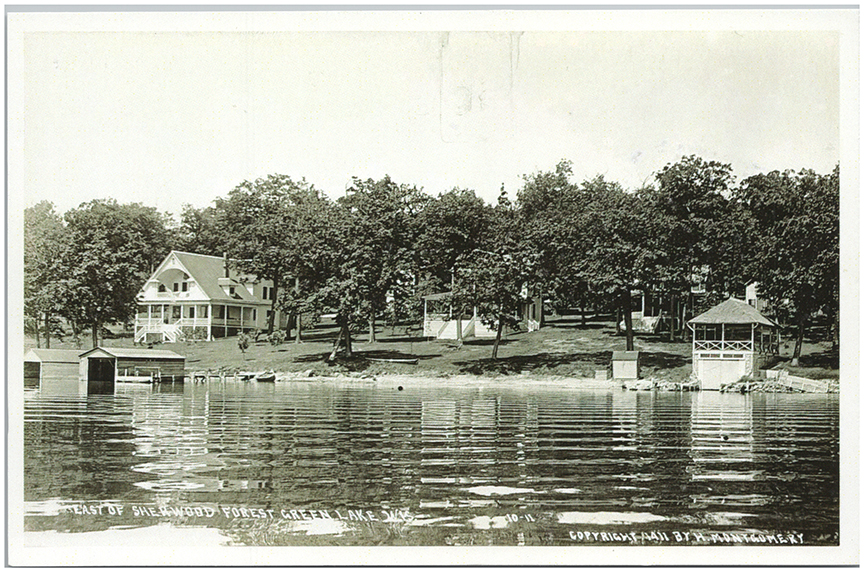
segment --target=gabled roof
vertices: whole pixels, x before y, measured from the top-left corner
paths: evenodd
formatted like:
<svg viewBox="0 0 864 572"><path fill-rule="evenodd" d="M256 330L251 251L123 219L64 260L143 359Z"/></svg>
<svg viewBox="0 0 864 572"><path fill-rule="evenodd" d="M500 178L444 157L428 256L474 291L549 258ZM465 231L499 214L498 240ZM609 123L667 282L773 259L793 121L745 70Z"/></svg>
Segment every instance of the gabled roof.
<svg viewBox="0 0 864 572"><path fill-rule="evenodd" d="M688 324L758 324L774 327L778 326L774 322L765 317L754 308L745 302L734 298L730 298L723 302L715 306L702 314L690 320Z"/></svg>
<svg viewBox="0 0 864 572"><path fill-rule="evenodd" d="M166 258L166 262L173 254L190 276L204 292L207 297L211 300L231 301L238 300L261 302L258 298L252 295L243 287L235 289L238 297L230 297L219 284L219 279L225 277L225 259L221 257L176 251L172 251ZM229 266L229 278L239 282L241 276L254 281L254 276L239 273ZM161 271L162 264L157 272Z"/></svg>
<svg viewBox="0 0 864 572"><path fill-rule="evenodd" d="M43 363L78 363L82 350L47 349L35 348L31 348L24 356L24 361L39 361Z"/></svg>
<svg viewBox="0 0 864 572"><path fill-rule="evenodd" d="M100 352L116 358L140 358L163 359L185 359L185 357L169 350L158 350L139 348L114 348L96 347L81 354L80 357L83 358L95 353Z"/></svg>

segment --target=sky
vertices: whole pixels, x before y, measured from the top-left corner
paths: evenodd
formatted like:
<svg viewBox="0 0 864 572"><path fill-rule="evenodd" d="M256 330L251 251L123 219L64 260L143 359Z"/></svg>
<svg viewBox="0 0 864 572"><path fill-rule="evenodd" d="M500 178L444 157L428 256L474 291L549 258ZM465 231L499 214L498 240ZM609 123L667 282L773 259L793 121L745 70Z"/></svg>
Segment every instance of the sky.
<svg viewBox="0 0 864 572"><path fill-rule="evenodd" d="M91 17L90 23L40 25L10 19L9 112L9 194L20 194L24 207L50 199L61 213L95 197L143 203L178 215L184 203L202 208L244 181L278 173L305 179L334 198L343 195L353 177L378 179L386 175L435 195L456 187L472 189L489 202L496 200L502 186L514 198L525 174L554 169L559 160L570 160L577 183L600 174L631 189L650 183L660 168L690 155L731 164L737 181L763 171L809 168L828 173L841 159L841 35L834 29L803 30L750 16L737 25L665 25L661 15L650 29L622 29L613 21L585 27L578 13L561 12L556 26L526 26L517 18L478 32L453 19L453 25L365 25L354 31L343 26L242 25L211 28L193 25L137 26Z"/></svg>

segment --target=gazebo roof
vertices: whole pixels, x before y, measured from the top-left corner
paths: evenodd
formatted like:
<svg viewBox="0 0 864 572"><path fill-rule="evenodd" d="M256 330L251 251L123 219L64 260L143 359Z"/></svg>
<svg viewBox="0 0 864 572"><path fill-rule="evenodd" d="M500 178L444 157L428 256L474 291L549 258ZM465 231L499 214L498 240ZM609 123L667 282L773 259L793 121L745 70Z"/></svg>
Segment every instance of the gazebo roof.
<svg viewBox="0 0 864 572"><path fill-rule="evenodd" d="M446 300L452 298L452 292L444 292L423 296L421 297L425 300L435 301L436 300Z"/></svg>
<svg viewBox="0 0 864 572"><path fill-rule="evenodd" d="M778 326L774 322L764 316L754 308L745 302L734 298L730 298L690 320L688 324L755 324L773 327Z"/></svg>

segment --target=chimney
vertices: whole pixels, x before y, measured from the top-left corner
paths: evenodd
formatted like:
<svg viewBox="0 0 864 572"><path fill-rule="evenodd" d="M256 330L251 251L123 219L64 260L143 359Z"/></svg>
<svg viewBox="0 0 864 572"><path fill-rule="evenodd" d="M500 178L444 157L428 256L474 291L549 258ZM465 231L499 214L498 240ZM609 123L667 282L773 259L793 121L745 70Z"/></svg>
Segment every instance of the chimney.
<svg viewBox="0 0 864 572"><path fill-rule="evenodd" d="M225 278L229 278L229 269L228 254L227 252L223 252L224 264L224 276Z"/></svg>

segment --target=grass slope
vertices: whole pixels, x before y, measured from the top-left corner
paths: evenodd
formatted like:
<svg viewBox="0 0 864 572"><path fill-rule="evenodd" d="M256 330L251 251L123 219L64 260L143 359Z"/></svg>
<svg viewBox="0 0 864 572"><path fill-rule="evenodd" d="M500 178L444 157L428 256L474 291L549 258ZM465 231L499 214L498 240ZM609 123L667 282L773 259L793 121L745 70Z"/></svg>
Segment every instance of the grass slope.
<svg viewBox="0 0 864 572"><path fill-rule="evenodd" d="M354 359L338 358L334 364L326 362L337 333L335 327L322 325L304 332L304 343L296 344L291 340L275 347L265 340L251 343L245 354L239 350L236 337L207 342L185 342L155 346L187 356L187 370L200 370L310 372L314 375L331 375L360 372L372 375L391 374L443 377L468 374L489 377L524 375L535 377L560 377L593 378L596 370L610 368L612 351L625 349L624 337L615 335L614 322L597 316L584 325L575 316L560 316L549 320L541 330L529 333L519 332L511 334L502 341L497 361L490 358L493 340L469 340L460 347L454 342L424 339L418 327L381 328L376 343L367 343L365 334L354 339ZM660 336L637 336L635 347L641 351L641 376L674 381L684 380L691 372L691 346L689 342L670 343ZM838 357L830 352L830 343L807 341L799 368L788 367L792 343L785 343L781 349L781 363L794 374L814 378L839 378ZM133 345L129 334L105 340L102 345L106 347L128 347ZM365 358L417 358L418 364L410 364L370 361ZM61 343L54 341L52 348L74 348L68 339ZM27 347L35 347L35 340L27 340Z"/></svg>

